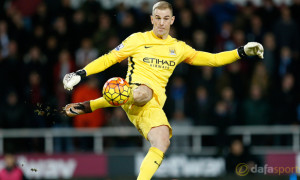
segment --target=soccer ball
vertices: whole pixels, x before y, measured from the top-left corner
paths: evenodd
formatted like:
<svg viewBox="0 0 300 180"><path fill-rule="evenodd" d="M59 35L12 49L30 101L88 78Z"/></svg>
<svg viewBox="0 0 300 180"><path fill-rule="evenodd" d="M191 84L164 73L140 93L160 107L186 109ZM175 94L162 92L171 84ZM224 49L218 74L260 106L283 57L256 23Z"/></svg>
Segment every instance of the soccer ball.
<svg viewBox="0 0 300 180"><path fill-rule="evenodd" d="M118 106L125 104L128 100L131 93L131 88L130 88L128 83L122 78L118 77L115 77L110 79L104 84L103 91L103 96L111 105Z"/></svg>

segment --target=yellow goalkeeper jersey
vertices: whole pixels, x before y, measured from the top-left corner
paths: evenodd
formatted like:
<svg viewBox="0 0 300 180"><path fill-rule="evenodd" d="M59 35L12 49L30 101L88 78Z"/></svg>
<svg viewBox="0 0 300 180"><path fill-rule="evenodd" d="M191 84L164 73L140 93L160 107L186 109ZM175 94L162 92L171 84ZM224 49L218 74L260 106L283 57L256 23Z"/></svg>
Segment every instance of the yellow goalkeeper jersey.
<svg viewBox="0 0 300 180"><path fill-rule="evenodd" d="M165 88L171 75L178 64L184 62L192 65L205 66L219 66L230 63L239 59L237 50L234 50L215 54L199 51L197 51L185 43L169 36L165 39L159 39L151 30L143 33L134 33L126 39L112 51L100 57L89 64L84 68L88 75L94 74L102 71L116 63L128 58L128 69L126 79L130 84L145 84L154 90L154 96L162 108L166 99Z"/></svg>

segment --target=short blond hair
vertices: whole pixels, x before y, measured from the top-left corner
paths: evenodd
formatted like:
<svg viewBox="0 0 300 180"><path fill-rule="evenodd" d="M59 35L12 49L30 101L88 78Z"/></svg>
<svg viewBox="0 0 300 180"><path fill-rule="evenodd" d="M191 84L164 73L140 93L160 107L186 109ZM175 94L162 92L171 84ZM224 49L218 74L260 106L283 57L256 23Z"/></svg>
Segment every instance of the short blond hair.
<svg viewBox="0 0 300 180"><path fill-rule="evenodd" d="M173 15L173 9L171 4L165 1L160 1L156 3L153 5L152 11L152 15L156 8L157 9L163 10L166 9L170 9L170 10Z"/></svg>

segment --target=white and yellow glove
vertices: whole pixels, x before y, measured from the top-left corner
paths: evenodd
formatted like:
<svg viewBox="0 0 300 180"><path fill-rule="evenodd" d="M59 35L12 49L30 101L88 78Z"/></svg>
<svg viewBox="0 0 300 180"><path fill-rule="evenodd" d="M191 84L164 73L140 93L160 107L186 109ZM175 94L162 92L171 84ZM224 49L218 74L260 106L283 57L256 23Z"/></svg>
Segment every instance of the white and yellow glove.
<svg viewBox="0 0 300 180"><path fill-rule="evenodd" d="M73 89L74 86L78 84L81 80L83 78L87 75L86 74L85 70L79 70L76 72L74 72L66 74L63 79L64 88L69 91Z"/></svg>
<svg viewBox="0 0 300 180"><path fill-rule="evenodd" d="M238 48L238 53L241 58L243 58L247 56L253 56L257 55L258 57L262 59L264 58L263 56L264 50L263 46L259 43L255 42L249 42L244 46L242 46Z"/></svg>

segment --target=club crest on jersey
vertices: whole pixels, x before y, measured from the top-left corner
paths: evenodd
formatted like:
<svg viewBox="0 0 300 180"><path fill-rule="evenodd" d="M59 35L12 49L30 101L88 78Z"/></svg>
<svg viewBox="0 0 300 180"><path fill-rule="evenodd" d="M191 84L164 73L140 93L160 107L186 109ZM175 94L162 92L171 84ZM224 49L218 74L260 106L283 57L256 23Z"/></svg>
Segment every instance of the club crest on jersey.
<svg viewBox="0 0 300 180"><path fill-rule="evenodd" d="M121 50L124 46L122 43L116 47L115 50L117 51Z"/></svg>
<svg viewBox="0 0 300 180"><path fill-rule="evenodd" d="M176 55L176 51L175 48L171 47L169 49L170 55Z"/></svg>

